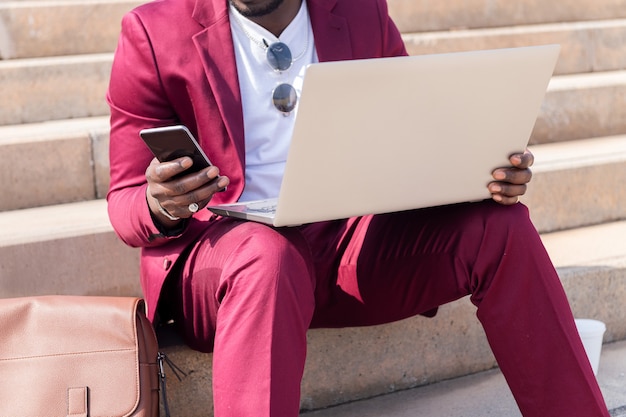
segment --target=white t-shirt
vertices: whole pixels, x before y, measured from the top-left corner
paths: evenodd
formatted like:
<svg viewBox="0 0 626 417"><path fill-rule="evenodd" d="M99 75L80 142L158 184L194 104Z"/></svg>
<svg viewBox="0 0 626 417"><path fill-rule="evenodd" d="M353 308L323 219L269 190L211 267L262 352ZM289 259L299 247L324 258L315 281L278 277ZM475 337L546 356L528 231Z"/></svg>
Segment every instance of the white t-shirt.
<svg viewBox="0 0 626 417"><path fill-rule="evenodd" d="M243 106L246 162L245 171L245 186L240 201L245 201L277 197L281 183L293 128L297 107L286 116L275 108L272 102L272 93L275 87L282 83L291 84L300 96L305 69L308 64L317 61L312 30L305 1L303 1L297 16L281 34L279 39L264 28L239 14L231 4L229 12ZM290 68L282 72L275 71L267 61L263 40L269 45L279 40L288 46L292 54L293 62Z"/></svg>

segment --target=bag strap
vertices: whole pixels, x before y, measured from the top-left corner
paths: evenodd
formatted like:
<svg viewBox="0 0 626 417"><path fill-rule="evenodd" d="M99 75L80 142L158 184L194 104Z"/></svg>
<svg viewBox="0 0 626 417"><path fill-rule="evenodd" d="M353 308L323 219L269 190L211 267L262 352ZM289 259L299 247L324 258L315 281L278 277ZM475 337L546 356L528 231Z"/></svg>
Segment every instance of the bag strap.
<svg viewBox="0 0 626 417"><path fill-rule="evenodd" d="M181 373L185 378L187 375L181 368L176 365L168 358L166 354L162 352L158 352L157 360L158 364L159 372L159 377L161 388L161 392L165 417L170 417L169 404L168 405L166 386L166 376L164 366L165 362L170 368L179 381L183 381L180 375Z"/></svg>
<svg viewBox="0 0 626 417"><path fill-rule="evenodd" d="M68 388L67 393L67 417L88 417L88 387L78 387L74 388Z"/></svg>

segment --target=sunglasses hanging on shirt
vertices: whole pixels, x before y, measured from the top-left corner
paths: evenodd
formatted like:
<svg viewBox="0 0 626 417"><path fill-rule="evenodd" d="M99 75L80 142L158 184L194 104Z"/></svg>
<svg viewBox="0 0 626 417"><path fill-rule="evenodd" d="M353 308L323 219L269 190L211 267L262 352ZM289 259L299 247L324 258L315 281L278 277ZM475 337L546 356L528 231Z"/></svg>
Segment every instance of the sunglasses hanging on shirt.
<svg viewBox="0 0 626 417"><path fill-rule="evenodd" d="M293 60L291 52L287 45L281 42L276 42L269 45L264 38L263 43L266 47L266 56L268 63L275 71L280 72L288 70L293 65ZM274 107L286 115L293 111L297 103L298 99L296 89L290 84L286 83L282 83L275 87L272 93L272 100Z"/></svg>
<svg viewBox="0 0 626 417"><path fill-rule="evenodd" d="M301 58L307 51L309 44L309 32L307 31L306 39L303 51L297 57L293 57L290 49L285 43L278 41L269 44L264 38L260 41L250 34L239 19L236 13L234 20L248 38L254 43L266 51L266 58L269 65L274 71L279 73L289 70L294 62ZM272 90L272 102L275 108L285 116L287 116L295 109L298 99L297 91L290 83L280 83Z"/></svg>

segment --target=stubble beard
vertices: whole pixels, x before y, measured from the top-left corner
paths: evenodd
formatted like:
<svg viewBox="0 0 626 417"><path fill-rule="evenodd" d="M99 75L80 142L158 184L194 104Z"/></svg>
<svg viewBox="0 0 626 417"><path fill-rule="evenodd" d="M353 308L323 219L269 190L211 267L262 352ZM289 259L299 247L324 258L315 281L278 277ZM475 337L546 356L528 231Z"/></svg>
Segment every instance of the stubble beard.
<svg viewBox="0 0 626 417"><path fill-rule="evenodd" d="M285 0L272 0L268 3L261 5L257 7L241 7L233 0L229 0L229 3L243 16L248 18L261 17L269 14L277 10L284 1Z"/></svg>

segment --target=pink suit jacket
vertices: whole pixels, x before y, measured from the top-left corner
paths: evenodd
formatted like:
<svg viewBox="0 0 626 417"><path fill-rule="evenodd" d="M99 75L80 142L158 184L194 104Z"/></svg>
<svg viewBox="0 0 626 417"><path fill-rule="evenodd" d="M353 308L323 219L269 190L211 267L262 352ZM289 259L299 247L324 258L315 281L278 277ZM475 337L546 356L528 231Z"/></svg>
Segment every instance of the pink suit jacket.
<svg viewBox="0 0 626 417"><path fill-rule="evenodd" d="M236 201L243 190L245 161L243 121L240 92L228 15L227 0L158 0L141 6L127 14L122 21L122 30L115 56L107 98L111 109L110 159L111 186L107 197L110 220L117 234L128 245L142 248L141 263L141 281L148 308L148 316L153 320L163 282L182 251L194 242L208 222L213 221L210 211L202 210L193 217L182 234L175 236L164 236L154 225L146 203L146 186L145 171L153 157L137 134L143 128L183 123L190 128L211 160L231 181L227 191L213 197L215 203ZM319 61L328 61L405 55L406 51L399 32L388 16L386 0L307 0Z"/></svg>

